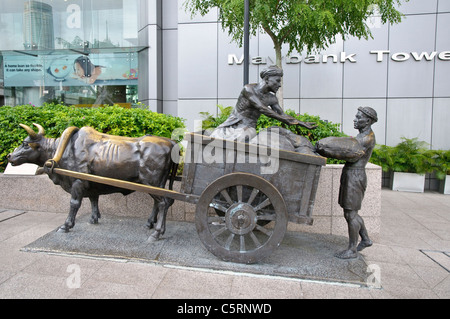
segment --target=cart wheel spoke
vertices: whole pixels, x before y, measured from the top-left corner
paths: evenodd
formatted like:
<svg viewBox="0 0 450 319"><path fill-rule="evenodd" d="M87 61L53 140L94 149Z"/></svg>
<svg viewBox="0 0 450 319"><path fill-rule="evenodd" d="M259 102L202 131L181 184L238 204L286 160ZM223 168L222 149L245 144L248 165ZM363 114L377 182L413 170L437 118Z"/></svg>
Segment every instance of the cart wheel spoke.
<svg viewBox="0 0 450 319"><path fill-rule="evenodd" d="M259 189L253 188L255 189L253 189L248 201L246 202L251 205L255 199L258 193L259 193Z"/></svg>
<svg viewBox="0 0 450 319"><path fill-rule="evenodd" d="M262 245L256 236L253 231L250 234L250 236L254 243L256 247L258 247L262 246Z"/></svg>
<svg viewBox="0 0 450 319"><path fill-rule="evenodd" d="M257 229L266 235L270 237L272 235L273 231L271 231L259 225L256 225L256 229Z"/></svg>
<svg viewBox="0 0 450 319"><path fill-rule="evenodd" d="M245 252L246 251L245 244L245 237L246 236L242 235L240 237L240 250L241 252Z"/></svg>
<svg viewBox="0 0 450 319"><path fill-rule="evenodd" d="M253 209L256 211L258 211L270 205L271 203L270 199L268 198L265 200Z"/></svg>
<svg viewBox="0 0 450 319"><path fill-rule="evenodd" d="M212 233L212 235L215 239L216 238L226 231L227 229L227 227L225 226L221 228Z"/></svg>
<svg viewBox="0 0 450 319"><path fill-rule="evenodd" d="M209 204L209 206L215 209L225 213L227 212L227 208L226 208L222 205L216 202L213 202Z"/></svg>
<svg viewBox="0 0 450 319"><path fill-rule="evenodd" d="M276 220L276 216L273 212L272 214L262 214L257 216L257 220L260 221L258 220L267 221L271 221Z"/></svg>
<svg viewBox="0 0 450 319"><path fill-rule="evenodd" d="M219 193L221 193L229 205L232 205L234 202L231 198L227 190L225 189L224 189Z"/></svg>
<svg viewBox="0 0 450 319"><path fill-rule="evenodd" d="M230 247L233 240L235 236L235 234L233 233L231 233L228 238L224 246L225 249L230 250Z"/></svg>
<svg viewBox="0 0 450 319"><path fill-rule="evenodd" d="M242 185L238 185L237 187L236 185L237 193L237 198L238 202L243 202L243 187Z"/></svg>

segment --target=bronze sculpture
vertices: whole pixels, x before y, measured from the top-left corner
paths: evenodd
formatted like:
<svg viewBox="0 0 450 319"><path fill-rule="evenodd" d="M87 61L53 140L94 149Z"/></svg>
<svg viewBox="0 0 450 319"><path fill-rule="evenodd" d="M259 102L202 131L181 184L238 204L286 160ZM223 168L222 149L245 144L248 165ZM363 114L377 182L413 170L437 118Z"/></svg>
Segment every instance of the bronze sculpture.
<svg viewBox="0 0 450 319"><path fill-rule="evenodd" d="M284 113L275 94L281 86L281 79L283 75L283 70L275 66L272 66L263 70L260 74L262 81L258 83L249 84L245 85L241 92L236 105L232 113L227 120L214 130L210 135L212 137L238 141L242 142L249 141L256 136L256 127L259 117L263 114L289 125L300 125L309 129L315 128L315 123L308 123L302 122ZM279 127L280 131L286 130ZM287 132L284 136L290 136Z"/></svg>
<svg viewBox="0 0 450 319"><path fill-rule="evenodd" d="M156 229L148 240L157 240L164 232L167 211L175 199L197 204L196 215L197 231L206 247L217 256L225 260L252 263L267 255L280 244L286 230L288 221L311 225L313 220L311 216L321 168L327 160L320 156L309 156L317 153L329 157L343 158L347 161L342 176L339 202L344 209L344 214L349 227L349 248L336 255L340 258L355 258L358 251L372 245L363 221L358 214L366 186L365 167L376 141L370 126L377 121L375 110L366 107L358 110L354 127L360 131L356 139L340 138L324 139L318 142L311 154L292 154L290 147L297 153L306 153L311 150L310 142L285 129L267 130L280 136L280 143L286 146L288 152L280 150L280 168L269 176L261 172L257 165L237 162L233 164L193 162L185 165L181 188L183 192L172 192L173 177L168 190L164 189L170 173L176 172L176 166L171 157L175 141L153 136L134 138L113 136L97 132L91 128L68 128L59 139L45 138L43 126L33 124L39 129L38 133L26 125L21 125L29 134L21 146L7 157L13 166L27 162L42 165L53 182L71 194L70 211L65 224L58 229L64 233L74 227L76 214L84 197L89 197L92 205L91 223L97 223L100 216L98 205L99 195L119 192L126 195L134 191L148 192L156 201L147 225ZM280 86L282 71L274 66L261 72L262 83L246 85L242 91L234 112L211 136L234 140L232 158L237 158L239 150L247 156L254 156L254 149L248 148L241 150L237 142L252 141L256 138L256 123L262 113L290 125L301 125L310 129L315 127L313 123L305 123L287 115L280 108L275 94ZM201 138L198 146L194 133L189 148L203 150L208 147ZM275 221L274 229L264 229L265 223ZM358 233L363 239L357 247Z"/></svg>
<svg viewBox="0 0 450 319"><path fill-rule="evenodd" d="M373 245L369 237L363 220L357 212L361 209L361 205L367 185L367 180L365 167L370 158L376 142L374 133L371 127L378 120L376 111L370 107L359 107L354 122L354 128L358 130L359 134L355 138L337 137L331 137L318 141L316 145L316 151L323 156L347 160L342 172L340 183L339 202L344 211L344 216L348 224L349 244L347 249L336 254L336 257L343 259L357 258L357 252ZM358 245L358 235L361 236L361 241Z"/></svg>
<svg viewBox="0 0 450 319"><path fill-rule="evenodd" d="M164 188L168 179L170 172L177 169L171 158L171 152L176 143L168 138L147 135L139 138L134 138L115 136L100 133L89 127L84 127L80 129L73 127L66 129L61 138L56 139L46 138L44 128L40 125L34 124L39 130L37 134L30 126L22 125L29 135L13 153L8 155L8 160L13 166L25 163L33 163L44 167L55 185L59 185L67 192L71 194L70 211L65 223L58 230L62 232L68 232L75 224L75 218L84 197L89 197L92 208L91 223L96 224L100 216L98 201L100 195L115 193L130 194L131 190L118 187L91 182L81 179L54 174L48 165L56 165L61 168L77 172L90 174ZM155 227L155 231L148 240L157 240L165 231L165 222L167 211L174 201L173 199L150 194L154 200L153 210L148 220L147 226L151 228ZM168 187L172 187L173 179Z"/></svg>
<svg viewBox="0 0 450 319"><path fill-rule="evenodd" d="M158 239L164 232L167 209L176 199L196 205L196 227L200 238L207 249L224 260L245 263L253 263L269 255L281 242L287 229L288 220L295 223L312 225L312 210L320 175L321 166L325 165L326 161L324 157L292 153L280 150L280 170L265 179L256 164L240 163L231 166L220 163L186 162L180 192L172 190L173 177L170 179L169 190L164 187L170 167L162 164L173 164L165 160L175 142L167 139L149 136L136 139L114 137L96 132L92 136L88 136L93 130L89 128L80 129L73 127L66 129L60 139L45 139L43 126L35 124L39 129L39 133L34 132L29 126L22 125L29 135L20 147L9 156L10 163L17 165L29 161L42 166L52 180L78 196L71 199L71 210L66 222L60 229L65 232L74 226L76 210L84 194L90 198L93 206L97 204L92 199L108 192L120 192L124 194L140 191L162 199L159 205L155 203L152 217L158 216L155 231L149 239L151 241ZM125 151L121 156L116 150L129 142L139 158L139 169L154 176L162 176L161 183L151 187L149 180L140 180L120 175L124 172L132 172L137 162L127 160ZM197 139L194 133L189 133L188 148L200 149L209 146L201 139ZM233 142L232 150L237 157L237 152L243 152L247 155L253 155L251 148L242 150ZM98 167L94 163L96 159L88 155L114 155L103 160ZM98 208L92 211L92 222L98 222L99 215ZM293 180L292 171L297 171L298 182ZM117 169L121 163L127 167L123 172ZM93 159L94 164L89 170L89 159ZM150 217L149 222L151 227L155 221ZM270 228L263 227L268 223L272 224ZM154 166L156 162L164 166ZM226 214L217 214L217 210ZM84 189L79 186L89 186ZM174 166L171 173L176 171ZM97 193L90 193L96 189ZM86 155L78 157L74 155Z"/></svg>

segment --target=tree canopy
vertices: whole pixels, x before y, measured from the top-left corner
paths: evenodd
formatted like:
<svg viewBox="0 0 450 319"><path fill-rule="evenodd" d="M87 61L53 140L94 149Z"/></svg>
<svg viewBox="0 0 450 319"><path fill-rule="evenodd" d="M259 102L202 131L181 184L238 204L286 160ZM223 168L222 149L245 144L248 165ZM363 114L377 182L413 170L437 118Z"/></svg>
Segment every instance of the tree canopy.
<svg viewBox="0 0 450 319"><path fill-rule="evenodd" d="M368 21L369 17L378 16L383 24L388 23L395 24L401 21L402 13L396 9L401 5L402 0L249 0L250 14L249 32L255 36L260 29L269 35L273 42L276 56L276 65L282 69L282 44L289 44L287 55L294 51L307 53L318 52L325 49L335 42L337 37L342 36L343 40L351 36L366 39L373 38ZM213 8L218 8L218 17L223 29L227 31L232 40L242 47L244 36L244 0L185 0L185 9L193 15L198 14L205 15ZM283 87L281 87L277 94L281 106L283 107Z"/></svg>
<svg viewBox="0 0 450 319"><path fill-rule="evenodd" d="M289 45L289 54L293 51L309 53L325 49L336 41L337 36L342 35L344 39L349 36L367 39L373 36L367 23L368 18L374 15L380 16L383 24L388 22L392 24L400 22L402 15L396 8L401 5L401 0L250 0L250 33L254 35L261 29L272 39L277 56L277 65L281 67L281 48L284 43ZM218 8L219 19L223 28L240 47L243 43L244 23L244 0L187 0L184 7L193 14L205 15L214 7Z"/></svg>

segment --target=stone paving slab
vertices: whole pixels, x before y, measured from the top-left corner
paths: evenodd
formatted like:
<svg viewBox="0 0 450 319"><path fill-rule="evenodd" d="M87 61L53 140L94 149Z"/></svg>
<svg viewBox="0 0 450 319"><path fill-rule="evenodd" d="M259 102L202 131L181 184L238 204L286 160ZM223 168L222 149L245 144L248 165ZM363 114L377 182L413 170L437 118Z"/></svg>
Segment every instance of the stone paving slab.
<svg viewBox="0 0 450 319"><path fill-rule="evenodd" d="M91 256L99 258L109 258L200 268L287 277L291 278L346 283L366 286L367 272L367 264L362 255L357 259L347 260L341 260L333 256L335 252L344 249L347 245L347 238L342 236L293 232L287 232L281 245L275 250L271 256L256 264L250 265L227 262L222 261L209 252L201 243L193 223L168 221L166 232L162 239L155 243L148 243L147 239L151 232L144 225L145 221L141 218L127 217L120 217L109 215L103 216L98 225L92 225L88 223L89 215L78 217L76 226L68 233L59 233L54 230L24 247L22 251L85 256Z"/></svg>
<svg viewBox="0 0 450 319"><path fill-rule="evenodd" d="M14 217L19 216L25 213L23 210L16 210L4 209L0 209L0 222L5 221Z"/></svg>

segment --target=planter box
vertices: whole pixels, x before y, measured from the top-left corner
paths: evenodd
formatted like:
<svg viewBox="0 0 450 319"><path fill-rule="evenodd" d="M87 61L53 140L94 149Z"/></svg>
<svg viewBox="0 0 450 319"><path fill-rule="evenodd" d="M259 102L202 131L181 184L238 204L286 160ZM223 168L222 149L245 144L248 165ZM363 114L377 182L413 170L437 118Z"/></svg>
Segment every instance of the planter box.
<svg viewBox="0 0 450 319"><path fill-rule="evenodd" d="M396 191L415 192L423 193L425 184L425 174L406 173L394 172L392 179L392 190Z"/></svg>
<svg viewBox="0 0 450 319"><path fill-rule="evenodd" d="M440 193L448 195L450 195L450 175L447 175L445 179L441 181L440 180L440 185L439 189Z"/></svg>

